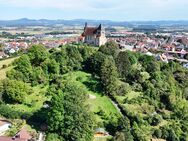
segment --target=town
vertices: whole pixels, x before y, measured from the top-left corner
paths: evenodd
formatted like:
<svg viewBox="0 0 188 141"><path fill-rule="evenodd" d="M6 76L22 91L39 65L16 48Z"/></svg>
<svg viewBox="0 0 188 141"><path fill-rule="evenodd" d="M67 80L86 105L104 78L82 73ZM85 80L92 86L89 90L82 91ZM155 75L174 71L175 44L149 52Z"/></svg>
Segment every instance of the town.
<svg viewBox="0 0 188 141"><path fill-rule="evenodd" d="M84 43L94 45L98 47L105 44L108 41L112 41L116 42L121 50L128 50L143 53L147 55L155 56L159 60L163 61L168 62L172 60L176 61L182 64L183 66L188 68L188 32L178 32L174 31L168 32L153 31L149 32L146 29L145 33L143 30L139 31L129 30L123 27L116 28L112 27L111 28L103 26L97 27L95 28L96 25L91 27L87 27L87 22L85 26L80 26L73 28L67 27L66 31L62 30L57 32L55 28L53 32L48 33L45 29L42 33L38 32L34 34L28 34L26 29L26 33L17 31L19 33L10 33L11 29L7 30L7 28L1 29L0 42L0 59L11 57L20 52L26 52L31 46L35 44L39 44L44 45L47 49L56 48L63 45L69 44L73 44ZM97 29L101 30L102 36L96 41L98 35L95 35L94 30ZM84 36L88 36L85 38L84 40ZM85 30L83 34L83 30Z"/></svg>

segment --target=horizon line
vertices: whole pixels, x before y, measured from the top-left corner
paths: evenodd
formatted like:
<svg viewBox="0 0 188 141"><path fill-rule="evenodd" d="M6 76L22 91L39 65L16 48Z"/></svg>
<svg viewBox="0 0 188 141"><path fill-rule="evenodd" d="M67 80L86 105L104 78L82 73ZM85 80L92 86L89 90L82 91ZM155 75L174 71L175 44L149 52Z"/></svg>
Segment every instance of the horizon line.
<svg viewBox="0 0 188 141"><path fill-rule="evenodd" d="M40 18L30 18L22 17L24 18L10 19L0 19L0 21L7 21L20 20L24 20L22 19L29 20L37 20L35 21L40 20L47 20L56 21L60 20L69 21L79 20L83 20L88 21L86 20L91 21L102 21L117 22L157 22L162 21L160 22L170 21L174 22L183 21L188 21L188 19L182 19L174 20L170 19L162 20L163 19L159 20L126 20L128 21L124 20L120 21L121 20L114 20L110 19L112 20L106 19L89 19L85 18L71 19L56 19Z"/></svg>

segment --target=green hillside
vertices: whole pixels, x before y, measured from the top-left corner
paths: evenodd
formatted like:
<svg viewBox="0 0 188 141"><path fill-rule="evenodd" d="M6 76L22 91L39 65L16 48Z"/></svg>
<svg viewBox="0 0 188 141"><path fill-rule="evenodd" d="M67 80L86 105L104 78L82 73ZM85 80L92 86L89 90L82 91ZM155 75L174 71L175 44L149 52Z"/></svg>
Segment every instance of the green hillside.
<svg viewBox="0 0 188 141"><path fill-rule="evenodd" d="M180 63L174 62L164 63L151 56L129 51L120 51L118 46L114 42L110 42L98 49L86 45L78 44L62 46L61 48L57 49L46 50L43 46L33 46L29 49L28 53L21 56L14 64L7 72L7 79L1 80L0 85L1 102L0 107L0 115L10 120L17 119L25 120L26 124L37 131L42 129L40 128L45 126L46 141L54 140L59 141L65 140L70 141L78 140L85 141L95 140L132 141L147 141L153 139L163 139L169 141L188 141L188 70L182 67ZM94 138L96 128L103 128L108 134L98 138Z"/></svg>

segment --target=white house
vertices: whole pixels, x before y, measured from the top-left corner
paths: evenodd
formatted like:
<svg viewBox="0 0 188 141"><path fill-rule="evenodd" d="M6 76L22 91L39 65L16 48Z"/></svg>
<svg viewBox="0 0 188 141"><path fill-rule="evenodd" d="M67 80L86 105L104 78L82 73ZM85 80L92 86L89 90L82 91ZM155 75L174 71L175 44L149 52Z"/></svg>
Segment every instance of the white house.
<svg viewBox="0 0 188 141"><path fill-rule="evenodd" d="M16 52L16 50L12 48L12 49L9 50L9 53L12 54Z"/></svg>

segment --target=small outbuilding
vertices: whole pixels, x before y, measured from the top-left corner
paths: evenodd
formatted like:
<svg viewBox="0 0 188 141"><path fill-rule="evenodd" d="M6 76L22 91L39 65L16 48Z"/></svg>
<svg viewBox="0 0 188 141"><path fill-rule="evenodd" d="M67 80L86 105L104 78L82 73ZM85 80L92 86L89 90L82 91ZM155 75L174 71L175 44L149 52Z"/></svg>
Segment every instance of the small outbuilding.
<svg viewBox="0 0 188 141"><path fill-rule="evenodd" d="M95 130L95 135L93 136L98 137L110 136L109 135L109 133L104 130L106 129L102 128L99 128Z"/></svg>

